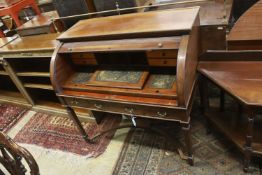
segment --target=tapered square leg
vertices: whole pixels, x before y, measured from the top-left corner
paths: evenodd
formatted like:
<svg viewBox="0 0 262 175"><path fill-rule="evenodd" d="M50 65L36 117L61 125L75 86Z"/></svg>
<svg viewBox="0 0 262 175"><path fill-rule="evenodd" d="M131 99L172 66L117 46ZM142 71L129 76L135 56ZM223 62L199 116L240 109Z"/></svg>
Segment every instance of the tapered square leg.
<svg viewBox="0 0 262 175"><path fill-rule="evenodd" d="M188 159L188 161L189 165L193 166L194 165L193 154L192 142L191 131L191 126L189 122L188 124L184 124L182 125L182 129L184 133L185 139L186 148Z"/></svg>

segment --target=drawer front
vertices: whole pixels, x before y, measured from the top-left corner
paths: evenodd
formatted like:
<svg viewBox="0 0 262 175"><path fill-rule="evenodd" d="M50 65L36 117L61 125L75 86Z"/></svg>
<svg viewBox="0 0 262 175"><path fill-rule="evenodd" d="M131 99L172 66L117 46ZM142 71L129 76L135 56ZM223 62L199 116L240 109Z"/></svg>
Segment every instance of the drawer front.
<svg viewBox="0 0 262 175"><path fill-rule="evenodd" d="M78 99L74 98L70 98L66 97L65 100L69 106L85 108L96 111L100 111L112 113L117 113L121 114L138 116L151 118L160 119L170 120L181 121L185 121L187 120L185 116L184 111L175 109L147 106L130 104L126 104L114 102L109 102L94 100Z"/></svg>
<svg viewBox="0 0 262 175"><path fill-rule="evenodd" d="M177 57L177 50L159 50L155 51L147 51L146 54L148 59L157 59L155 58L164 59L176 59Z"/></svg>
<svg viewBox="0 0 262 175"><path fill-rule="evenodd" d="M148 59L148 64L151 66L162 66L160 67L166 66L170 66L175 67L177 64L177 60L175 59Z"/></svg>
<svg viewBox="0 0 262 175"><path fill-rule="evenodd" d="M73 54L72 55L72 60L74 64L81 65L97 65L97 62L94 54L92 53L75 53Z"/></svg>

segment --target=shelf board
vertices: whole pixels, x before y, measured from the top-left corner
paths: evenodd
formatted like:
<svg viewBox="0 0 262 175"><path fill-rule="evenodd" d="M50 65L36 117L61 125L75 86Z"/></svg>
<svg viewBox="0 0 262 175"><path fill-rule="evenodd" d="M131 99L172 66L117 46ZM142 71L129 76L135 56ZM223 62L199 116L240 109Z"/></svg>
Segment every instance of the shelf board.
<svg viewBox="0 0 262 175"><path fill-rule="evenodd" d="M50 77L50 73L48 72L20 72L16 74L18 75L17 76L32 77Z"/></svg>
<svg viewBox="0 0 262 175"><path fill-rule="evenodd" d="M28 88L42 89L49 90L53 90L53 87L51 85L43 84L39 84L29 83L25 83L24 86Z"/></svg>
<svg viewBox="0 0 262 175"><path fill-rule="evenodd" d="M246 139L247 124L246 116L243 116L241 120L237 117L235 113L231 112L220 112L219 109L214 109L215 108L208 110L208 111L205 116L211 121L214 125L232 141L236 144L236 146L240 148L241 151L244 151L244 147L246 142L245 137ZM262 126L261 128L262 122L262 117L260 116L256 116L255 119L253 136L253 140L252 144L253 152L256 155L262 155L262 135L259 133L262 133Z"/></svg>
<svg viewBox="0 0 262 175"><path fill-rule="evenodd" d="M3 71L0 71L0 75L8 75L7 72Z"/></svg>
<svg viewBox="0 0 262 175"><path fill-rule="evenodd" d="M0 90L0 101L5 102L13 103L27 106L31 106L27 101L22 95L21 93L12 91Z"/></svg>

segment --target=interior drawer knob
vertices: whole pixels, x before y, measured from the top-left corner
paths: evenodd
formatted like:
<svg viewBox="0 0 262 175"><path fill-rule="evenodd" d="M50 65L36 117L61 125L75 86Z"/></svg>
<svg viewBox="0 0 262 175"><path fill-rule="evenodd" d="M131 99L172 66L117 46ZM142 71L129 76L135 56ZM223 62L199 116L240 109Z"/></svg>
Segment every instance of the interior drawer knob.
<svg viewBox="0 0 262 175"><path fill-rule="evenodd" d="M95 108L102 110L101 109L103 108L103 105L99 104L94 104Z"/></svg>
<svg viewBox="0 0 262 175"><path fill-rule="evenodd" d="M75 99L71 101L71 104L74 105L78 105L79 102Z"/></svg>
<svg viewBox="0 0 262 175"><path fill-rule="evenodd" d="M160 117L166 117L167 115L167 113L165 112L157 112L157 116Z"/></svg>
<svg viewBox="0 0 262 175"><path fill-rule="evenodd" d="M125 108L125 112L129 113L130 114L134 114L134 109L132 108Z"/></svg>

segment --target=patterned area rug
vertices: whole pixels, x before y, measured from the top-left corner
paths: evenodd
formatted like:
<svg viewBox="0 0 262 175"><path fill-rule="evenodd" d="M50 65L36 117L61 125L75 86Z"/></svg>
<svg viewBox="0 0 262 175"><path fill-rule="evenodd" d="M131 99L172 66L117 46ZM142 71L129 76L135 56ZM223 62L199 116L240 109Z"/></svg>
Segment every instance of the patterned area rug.
<svg viewBox="0 0 262 175"><path fill-rule="evenodd" d="M99 138L95 144L87 144L82 137L78 131L72 120L68 118L46 114L40 113L36 113L22 129L17 134L14 139L16 142L37 145L45 148L64 151L74 153L80 155L91 157L96 157L105 151L111 139L114 135L114 132L108 133ZM103 130L118 126L121 120L119 117L108 117L103 120L102 124L97 125L96 123L87 122L83 122L82 124L89 135L92 136Z"/></svg>
<svg viewBox="0 0 262 175"><path fill-rule="evenodd" d="M11 129L19 120L28 110L28 109L18 106L11 105L7 104L0 104L0 131L5 132L5 133Z"/></svg>
<svg viewBox="0 0 262 175"><path fill-rule="evenodd" d="M217 133L206 134L206 130L203 124L204 122L198 119L193 121L193 132L192 130L193 138L194 156L195 166L189 166L186 161L181 159L178 153L177 149L182 148L184 144L184 140L182 132L179 127L174 125L158 126L158 129L161 128L169 133L172 131L171 135L173 136L173 144L170 139L169 139L151 132L140 129L132 130L127 137L124 146L113 174L116 175L138 175L142 174L151 175L199 175L197 174L206 175L230 175L235 174L240 175L245 174L242 169L243 167L242 162L243 158L241 153L238 153L234 146L221 135ZM260 174L259 166L259 162L253 162L251 169L252 174Z"/></svg>

